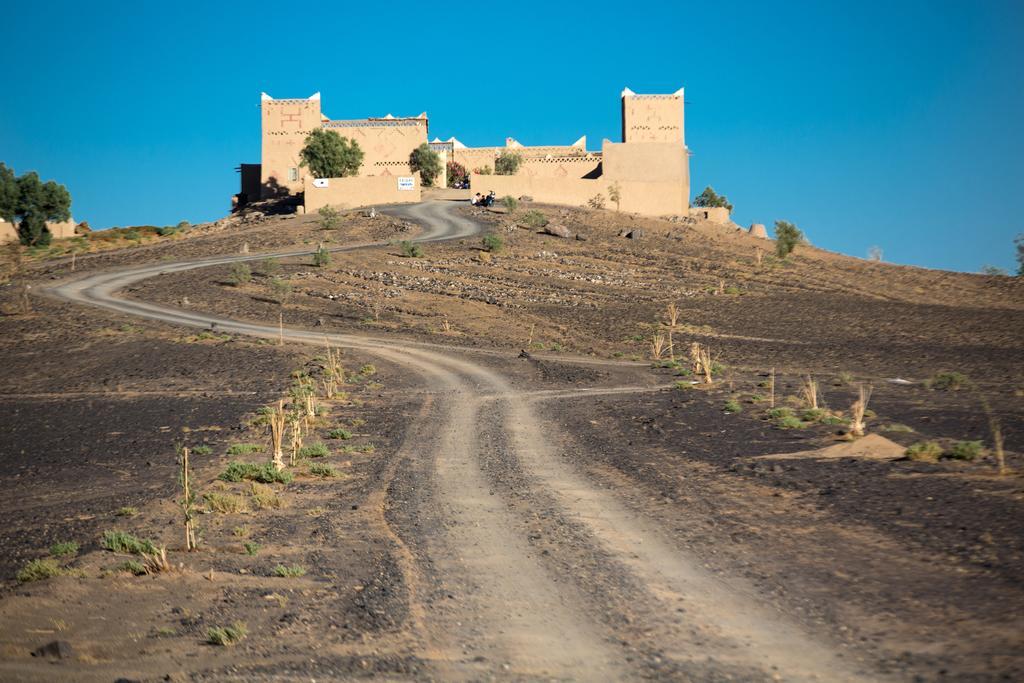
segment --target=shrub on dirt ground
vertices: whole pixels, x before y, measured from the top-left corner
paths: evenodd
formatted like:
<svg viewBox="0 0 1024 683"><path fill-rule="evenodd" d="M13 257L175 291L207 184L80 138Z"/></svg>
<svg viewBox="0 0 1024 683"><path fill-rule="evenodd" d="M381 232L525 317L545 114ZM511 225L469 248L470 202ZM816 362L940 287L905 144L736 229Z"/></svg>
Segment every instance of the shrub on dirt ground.
<svg viewBox="0 0 1024 683"><path fill-rule="evenodd" d="M771 419L779 419L785 417L793 417L793 412L791 408L781 406L767 410L766 415Z"/></svg>
<svg viewBox="0 0 1024 683"><path fill-rule="evenodd" d="M590 198L587 203L590 208L595 209L603 209L605 205L605 199L603 194L599 193L598 194Z"/></svg>
<svg viewBox="0 0 1024 683"><path fill-rule="evenodd" d="M238 444L234 444L229 447L226 454L230 456L243 455L260 452L264 449L261 445L248 443L240 443Z"/></svg>
<svg viewBox="0 0 1024 683"><path fill-rule="evenodd" d="M780 258L785 258L799 245L805 243L805 237L801 230L799 230L795 224L782 220L776 220L775 225L776 247L776 255Z"/></svg>
<svg viewBox="0 0 1024 683"><path fill-rule="evenodd" d="M50 554L55 557L61 557L76 554L79 549L79 545L76 541L56 542L49 549Z"/></svg>
<svg viewBox="0 0 1024 683"><path fill-rule="evenodd" d="M115 571L129 573L135 576L141 576L148 573L145 565L137 560L129 559L115 567Z"/></svg>
<svg viewBox="0 0 1024 683"><path fill-rule="evenodd" d="M823 420L828 414L824 409L808 409L801 412L800 419L810 422L818 422Z"/></svg>
<svg viewBox="0 0 1024 683"><path fill-rule="evenodd" d="M549 221L545 214L540 211L535 209L532 209L525 212L521 218L521 222L531 228L540 229L548 225Z"/></svg>
<svg viewBox="0 0 1024 683"><path fill-rule="evenodd" d="M336 131L316 128L306 137L303 148L300 152L300 165L308 168L314 178L331 178L356 176L363 161L364 153L357 142L341 136Z"/></svg>
<svg viewBox="0 0 1024 683"><path fill-rule="evenodd" d="M412 172L419 171L421 176L422 184L429 187L434 185L435 180L440 173L442 169L440 157L437 152L433 151L427 143L423 143L410 153L409 164Z"/></svg>
<svg viewBox="0 0 1024 683"><path fill-rule="evenodd" d="M981 441L957 441L947 453L948 458L968 461L972 461L979 457L985 451Z"/></svg>
<svg viewBox="0 0 1024 683"><path fill-rule="evenodd" d="M807 426L806 424L798 418L792 415L788 415L781 417L774 422L776 426L781 429L801 429Z"/></svg>
<svg viewBox="0 0 1024 683"><path fill-rule="evenodd" d="M318 463L310 464L309 473L314 476L325 478L333 478L338 476L338 471L329 465Z"/></svg>
<svg viewBox="0 0 1024 683"><path fill-rule="evenodd" d="M120 508L115 514L116 516L123 517L133 517L139 514L139 512L137 508L130 506L126 506Z"/></svg>
<svg viewBox="0 0 1024 683"><path fill-rule="evenodd" d="M318 222L321 228L325 230L332 230L336 229L340 226L342 218L339 211L330 206L323 206L318 211ZM266 259L265 263L274 259Z"/></svg>
<svg viewBox="0 0 1024 683"><path fill-rule="evenodd" d="M49 558L30 560L22 569L17 572L16 579L21 583L26 583L34 581L42 580L62 575L65 570L53 559Z"/></svg>
<svg viewBox="0 0 1024 683"><path fill-rule="evenodd" d="M316 267L324 267L330 264L331 258L330 252L322 245L313 253L313 262Z"/></svg>
<svg viewBox="0 0 1024 683"><path fill-rule="evenodd" d="M738 401L734 399L730 399L725 403L723 408L724 412L731 413L737 413L742 412L742 406Z"/></svg>
<svg viewBox="0 0 1024 683"><path fill-rule="evenodd" d="M235 622L229 626L219 627L212 627L207 630L207 639L210 644L221 646L232 646L236 644L247 637L247 626L242 622Z"/></svg>
<svg viewBox="0 0 1024 683"><path fill-rule="evenodd" d="M284 505L283 501L274 489L266 484L259 483L255 481L251 483L251 493L254 504L258 510L269 509L281 509Z"/></svg>
<svg viewBox="0 0 1024 683"><path fill-rule="evenodd" d="M199 445L201 446L196 446L191 449L192 454L197 455L203 456L212 454L213 448L207 445Z"/></svg>
<svg viewBox="0 0 1024 683"><path fill-rule="evenodd" d="M316 443L300 448L297 454L299 458L316 458L329 456L330 452L327 446L322 443Z"/></svg>
<svg viewBox="0 0 1024 683"><path fill-rule="evenodd" d="M222 513L238 513L247 511L248 507L246 501L243 497L236 495L211 492L204 494L204 498L211 511Z"/></svg>
<svg viewBox="0 0 1024 683"><path fill-rule="evenodd" d="M280 269L281 265L278 259L272 257L264 259L260 262L259 269L262 274L266 276L271 276L277 273Z"/></svg>
<svg viewBox="0 0 1024 683"><path fill-rule="evenodd" d="M125 532L111 530L104 532L101 541L101 546L105 549L118 553L133 554L153 554L157 552L157 548L152 541L145 539L140 539L129 533Z"/></svg>
<svg viewBox="0 0 1024 683"><path fill-rule="evenodd" d="M283 565L277 565L274 570L274 574L279 577L286 578L300 577L306 575L306 568L300 565L285 566Z"/></svg>
<svg viewBox="0 0 1024 683"><path fill-rule="evenodd" d="M258 543L251 541L247 541L242 544L247 555L252 556L257 555L261 547Z"/></svg>
<svg viewBox="0 0 1024 683"><path fill-rule="evenodd" d="M352 439L353 435L350 431L340 428L330 430L327 434L327 438L332 439L345 440Z"/></svg>
<svg viewBox="0 0 1024 683"><path fill-rule="evenodd" d="M955 391L964 388L968 385L969 381L966 375L953 371L951 372L942 372L938 373L931 378L925 381L926 388L937 390L946 390Z"/></svg>
<svg viewBox="0 0 1024 683"><path fill-rule="evenodd" d="M232 285L237 286L251 281L252 277L250 267L245 263L234 263L231 268L228 280Z"/></svg>
<svg viewBox="0 0 1024 683"><path fill-rule="evenodd" d="M491 234L482 237L482 246L487 252L494 253L500 252L503 246L503 242L500 236Z"/></svg>
<svg viewBox="0 0 1024 683"><path fill-rule="evenodd" d="M936 461L942 455L943 450L940 444L934 441L925 441L921 442L917 442L908 447L905 452L905 456L909 459L915 461Z"/></svg>
<svg viewBox="0 0 1024 683"><path fill-rule="evenodd" d="M522 163L522 156L518 154L510 152L502 152L496 160L494 169L496 175L513 175L517 173Z"/></svg>
<svg viewBox="0 0 1024 683"><path fill-rule="evenodd" d="M463 187L466 183L469 177L466 168L460 163L450 160L447 164L447 187L452 188Z"/></svg>
<svg viewBox="0 0 1024 683"><path fill-rule="evenodd" d="M408 240L404 240L398 243L402 257L413 258L419 258L424 255L421 246Z"/></svg>
<svg viewBox="0 0 1024 683"><path fill-rule="evenodd" d="M272 463L255 464L233 461L228 466L219 476L218 478L224 481L233 482L248 480L264 483L290 483L293 477L288 471L278 471Z"/></svg>
<svg viewBox="0 0 1024 683"><path fill-rule="evenodd" d="M675 389L680 390L688 390L693 389L694 385L689 381L678 381L673 384Z"/></svg>
<svg viewBox="0 0 1024 683"><path fill-rule="evenodd" d="M506 209L509 215L514 214L518 207L518 200L514 197L510 195L507 195L501 199L503 205Z"/></svg>

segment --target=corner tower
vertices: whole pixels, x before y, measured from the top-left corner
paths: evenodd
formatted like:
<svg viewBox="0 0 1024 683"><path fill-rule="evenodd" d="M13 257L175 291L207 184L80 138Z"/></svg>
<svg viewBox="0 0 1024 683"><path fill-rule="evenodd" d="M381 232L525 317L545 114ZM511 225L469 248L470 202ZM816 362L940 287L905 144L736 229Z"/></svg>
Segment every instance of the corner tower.
<svg viewBox="0 0 1024 683"><path fill-rule="evenodd" d="M621 93L622 111L622 143L643 142L678 143L685 148L684 121L684 89L682 88L672 94L639 95L627 88Z"/></svg>
<svg viewBox="0 0 1024 683"><path fill-rule="evenodd" d="M300 166L299 152L302 148L306 137L314 130L321 127L322 118L320 92L304 99L275 99L262 92L261 97L261 196L265 198L283 194L294 194L303 191L303 180L306 170Z"/></svg>

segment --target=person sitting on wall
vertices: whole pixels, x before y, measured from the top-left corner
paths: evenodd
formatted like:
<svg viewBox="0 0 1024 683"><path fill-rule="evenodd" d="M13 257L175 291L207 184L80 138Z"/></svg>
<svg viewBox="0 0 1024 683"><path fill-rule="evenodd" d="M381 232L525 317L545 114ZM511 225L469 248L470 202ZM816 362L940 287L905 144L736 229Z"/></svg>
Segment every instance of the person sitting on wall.
<svg viewBox="0 0 1024 683"><path fill-rule="evenodd" d="M492 189L487 196L483 198L483 205L488 207L493 205L496 201L496 197L495 193Z"/></svg>
<svg viewBox="0 0 1024 683"><path fill-rule="evenodd" d="M477 206L481 205L482 199L481 195L478 191L471 199L471 205Z"/></svg>

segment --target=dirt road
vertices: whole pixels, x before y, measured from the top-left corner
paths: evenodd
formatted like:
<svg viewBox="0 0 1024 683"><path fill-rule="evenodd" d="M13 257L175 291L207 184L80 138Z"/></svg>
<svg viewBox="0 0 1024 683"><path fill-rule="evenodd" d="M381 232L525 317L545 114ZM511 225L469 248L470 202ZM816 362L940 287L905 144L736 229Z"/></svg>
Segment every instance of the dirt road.
<svg viewBox="0 0 1024 683"><path fill-rule="evenodd" d="M542 400L572 400L571 391L549 396L518 390L499 373L457 351L374 337L317 333L190 312L119 297L115 293L137 282L165 273L267 257L263 254L159 264L97 274L51 289L60 298L159 321L226 332L321 345L327 337L332 344L361 349L417 373L428 390L419 417L409 430L389 486L379 501L383 530L403 548L401 563L411 594L410 610L418 640L411 648L441 679L526 678L617 680L650 677L704 680L878 680L850 651L841 652L817 638L795 619L763 601L748 583L709 574L700 560L677 547L652 516L628 509L615 494L578 473L560 454L561 428L542 417ZM475 234L478 226L455 213L451 203L428 202L401 211L425 228L420 240L452 239Z"/></svg>

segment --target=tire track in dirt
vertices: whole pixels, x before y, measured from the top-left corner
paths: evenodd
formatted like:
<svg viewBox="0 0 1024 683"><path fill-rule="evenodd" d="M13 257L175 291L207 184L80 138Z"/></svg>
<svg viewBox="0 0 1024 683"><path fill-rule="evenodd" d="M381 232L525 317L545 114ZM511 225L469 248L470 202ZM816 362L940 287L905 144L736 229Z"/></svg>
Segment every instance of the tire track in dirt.
<svg viewBox="0 0 1024 683"><path fill-rule="evenodd" d="M704 572L697 559L687 556L662 538L654 523L631 513L613 494L594 486L562 460L546 434L552 428L534 415L530 396L516 391L501 375L455 355L404 342L349 335L329 335L297 329L285 329L288 341L315 344L325 341L366 351L416 370L438 393L427 424L421 419L395 461L410 463L422 477L424 514L437 520L425 533L413 527L393 529L392 540L400 545L399 560L416 596L439 595L451 584L468 590L461 598L412 607L425 656L445 679L470 679L485 675L570 678L584 680L617 680L641 675L613 640L615 634L572 601L589 590L585 584L568 591L556 582L521 532L523 511L510 506L484 469L489 443L480 437L480 424L490 419L539 498L554 500L561 516L583 530L589 544L614 559L603 572L624 571L647 595L648 640L668 658L684 662L705 661L711 654L735 668L756 670L788 680L859 680L829 647L818 643L790 618L762 605L745 587L726 584ZM278 338L278 327L191 312L115 297L115 292L140 280L169 272L263 258L265 254L213 258L96 274L51 288L59 298L189 327L215 327L224 332ZM436 201L404 209L402 214L427 226L421 241L473 235L477 227ZM678 637L678 605L686 605L686 620L711 636L698 645Z"/></svg>

